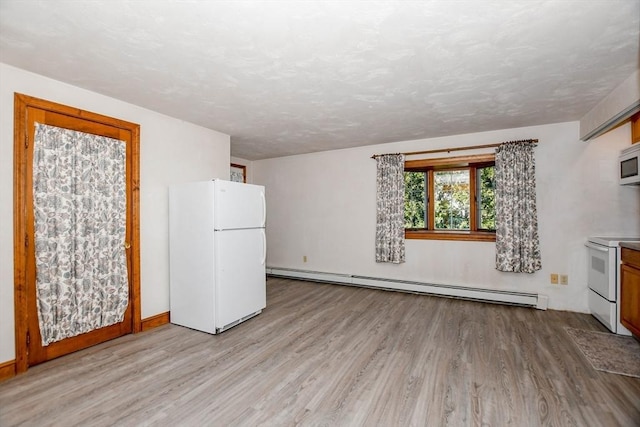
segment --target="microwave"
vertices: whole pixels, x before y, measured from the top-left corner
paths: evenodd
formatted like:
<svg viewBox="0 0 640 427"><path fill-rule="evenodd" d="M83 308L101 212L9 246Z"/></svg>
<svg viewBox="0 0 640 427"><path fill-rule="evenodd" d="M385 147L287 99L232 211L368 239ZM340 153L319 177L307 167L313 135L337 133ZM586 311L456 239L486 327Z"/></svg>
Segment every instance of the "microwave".
<svg viewBox="0 0 640 427"><path fill-rule="evenodd" d="M639 163L640 161L640 142L622 151L619 158L619 176L621 185L640 185Z"/></svg>

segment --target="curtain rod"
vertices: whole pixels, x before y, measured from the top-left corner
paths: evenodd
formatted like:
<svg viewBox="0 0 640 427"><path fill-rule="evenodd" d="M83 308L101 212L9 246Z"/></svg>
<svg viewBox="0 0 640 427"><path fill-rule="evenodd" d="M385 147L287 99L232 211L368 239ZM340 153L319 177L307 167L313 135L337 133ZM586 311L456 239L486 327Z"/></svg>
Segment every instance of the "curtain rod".
<svg viewBox="0 0 640 427"><path fill-rule="evenodd" d="M461 151L477 149L497 147L507 142L499 143L472 146L456 147L450 148L429 150L409 152L399 153L394 154L403 154L406 156L410 155L427 154L446 152ZM529 140L509 141L508 142L529 142L538 143L538 139L527 139ZM381 154L376 154L371 156L372 159L382 156Z"/></svg>

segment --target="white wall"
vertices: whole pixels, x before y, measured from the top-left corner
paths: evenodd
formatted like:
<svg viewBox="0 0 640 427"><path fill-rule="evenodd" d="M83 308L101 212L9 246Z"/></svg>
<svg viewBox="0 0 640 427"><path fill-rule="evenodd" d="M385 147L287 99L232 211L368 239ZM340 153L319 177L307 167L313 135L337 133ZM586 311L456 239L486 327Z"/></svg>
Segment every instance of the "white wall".
<svg viewBox="0 0 640 427"><path fill-rule="evenodd" d="M565 123L387 144L257 161L253 162L254 182L266 186L268 205L268 266L409 280L432 283L541 293L549 296L549 308L587 312L585 239L591 235L640 235L640 187L620 187L617 182L617 157L620 150L630 144L630 125L626 124L588 143L579 140L579 122ZM375 213L375 161L369 158L373 154L388 153L484 144L537 137L540 141L536 151L537 201L543 269L533 274L502 273L495 270L495 243L427 240L406 240L406 263L400 265L378 264L374 261ZM569 274L569 284L565 286L548 284L551 272Z"/></svg>
<svg viewBox="0 0 640 427"><path fill-rule="evenodd" d="M136 123L141 126L140 194L141 212L141 302L143 319L169 310L168 239L168 216L167 193L168 185L179 182L229 177L230 140L229 136L117 100L65 84L0 63L0 219L0 321L0 363L15 359L14 334L13 259L13 96L17 92Z"/></svg>

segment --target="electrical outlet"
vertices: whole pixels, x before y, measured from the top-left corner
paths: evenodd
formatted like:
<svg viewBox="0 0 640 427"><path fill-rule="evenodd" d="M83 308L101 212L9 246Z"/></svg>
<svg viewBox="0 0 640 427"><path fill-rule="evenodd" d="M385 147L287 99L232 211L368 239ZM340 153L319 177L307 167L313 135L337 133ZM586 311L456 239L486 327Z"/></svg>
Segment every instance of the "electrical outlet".
<svg viewBox="0 0 640 427"><path fill-rule="evenodd" d="M553 272L550 276L550 280L551 284L557 284L559 283L559 279L558 274L554 273Z"/></svg>
<svg viewBox="0 0 640 427"><path fill-rule="evenodd" d="M303 257L303 262L306 263L307 261L307 257L305 254Z"/></svg>
<svg viewBox="0 0 640 427"><path fill-rule="evenodd" d="M567 285L568 283L568 275L563 275L565 274L561 275L560 276L560 284L563 285Z"/></svg>

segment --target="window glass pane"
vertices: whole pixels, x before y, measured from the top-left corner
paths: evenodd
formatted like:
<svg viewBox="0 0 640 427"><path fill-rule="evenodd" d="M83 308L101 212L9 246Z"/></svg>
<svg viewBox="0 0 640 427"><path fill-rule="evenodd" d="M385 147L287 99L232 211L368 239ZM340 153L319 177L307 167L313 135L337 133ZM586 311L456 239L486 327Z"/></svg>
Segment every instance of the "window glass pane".
<svg viewBox="0 0 640 427"><path fill-rule="evenodd" d="M477 171L477 200L478 204L477 209L477 223L478 229L489 230L495 230L495 166L488 166L490 167L478 168Z"/></svg>
<svg viewBox="0 0 640 427"><path fill-rule="evenodd" d="M469 230L470 226L470 187L469 171L465 168L464 170L434 171L435 214L434 221L435 229L446 229Z"/></svg>
<svg viewBox="0 0 640 427"><path fill-rule="evenodd" d="M426 172L404 172L405 186L405 201L404 205L405 223L405 228L426 228Z"/></svg>

